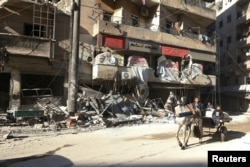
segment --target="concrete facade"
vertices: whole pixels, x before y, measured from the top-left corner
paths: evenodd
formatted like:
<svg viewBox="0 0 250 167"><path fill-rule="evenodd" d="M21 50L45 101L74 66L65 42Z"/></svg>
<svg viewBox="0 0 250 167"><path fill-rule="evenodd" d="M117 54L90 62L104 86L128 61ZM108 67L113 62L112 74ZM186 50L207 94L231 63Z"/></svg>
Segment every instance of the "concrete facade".
<svg viewBox="0 0 250 167"><path fill-rule="evenodd" d="M79 55L79 85L87 85L102 91L108 91L112 89L121 94L133 92L134 88L138 86L138 77L132 73L133 68L128 66L129 56L138 56L144 58L148 64L146 80L140 81L142 85L147 87L149 94L149 98L159 98L166 99L170 91L174 91L179 95L187 95L190 102L194 96L199 96L204 100L212 100L210 93L214 91L216 83L215 71L216 55L216 49L213 36L215 17L214 3L201 0L197 1L188 0L184 1L152 0L81 0ZM0 37L1 56L2 66L0 76L5 82L0 88L1 98L1 103L9 102L7 108L22 105L21 90L31 88L51 88L56 96L61 96L66 102L68 81L67 70L70 54L70 42L72 30L71 7L71 0L48 1L38 0L23 1L7 1L0 6ZM178 69L178 78L183 72L182 62L185 66L191 59L193 64L202 65L202 75L173 82L159 79L156 74L158 59L162 56L174 62ZM110 50L117 60L117 65L113 66L95 63L97 54ZM122 78L125 73L130 77L126 79Z"/></svg>
<svg viewBox="0 0 250 167"><path fill-rule="evenodd" d="M196 95L201 96L205 99L213 100L211 96L207 98L208 92L212 93L216 84L215 70L216 54L216 48L214 44L213 34L215 21L215 17L214 2L208 3L204 1L184 1L150 0L142 1L130 0L126 1L120 0L95 0L90 1L82 0L81 17L81 27L83 27L80 37L80 42L82 43L83 53L82 57L86 60L90 57L88 64L90 74L85 73L79 76L82 83L88 83L87 79L92 78L91 84L97 85L106 84L107 89L113 86L114 81L123 87L125 82L122 78L122 72L129 72L133 78L132 68L127 66L129 56L134 55L144 57L147 61L149 66L148 70L148 85L150 89L149 97L153 98L159 96L164 100L166 99L170 90L174 91L180 95L184 92L190 94L189 100ZM203 71L206 77L191 79L186 82L173 83L168 81L162 81L155 75L157 68L157 59L163 55L180 65L183 59L180 54L182 51L191 54L194 63L199 63L203 65ZM118 59L118 66L95 65L95 58L96 54L90 54L89 50L95 53L105 52L109 48L113 55ZM208 41L202 41L203 35L207 35ZM149 47L149 50L139 46ZM170 51L176 52L172 56ZM205 71L212 68L212 72ZM203 96L201 92L206 92ZM177 23L179 27L176 27Z"/></svg>
<svg viewBox="0 0 250 167"><path fill-rule="evenodd" d="M250 90L249 83L249 23L249 1L243 0L229 0L231 1L223 0L216 0L217 7L216 32L218 44L218 59L220 63L218 70L219 76L218 88L221 95L221 101L222 105L225 110L234 111L238 111L243 112L250 111L250 103L249 94Z"/></svg>
<svg viewBox="0 0 250 167"><path fill-rule="evenodd" d="M1 54L0 52L1 68L0 74L1 82L0 86L1 98L1 109L12 108L17 108L21 105L26 105L22 93L22 89L50 88L55 96L64 97L65 91L64 82L65 78L67 79L67 58L69 54L70 44L69 42L70 16L62 12L50 1L34 1L8 1L0 2L0 42Z"/></svg>

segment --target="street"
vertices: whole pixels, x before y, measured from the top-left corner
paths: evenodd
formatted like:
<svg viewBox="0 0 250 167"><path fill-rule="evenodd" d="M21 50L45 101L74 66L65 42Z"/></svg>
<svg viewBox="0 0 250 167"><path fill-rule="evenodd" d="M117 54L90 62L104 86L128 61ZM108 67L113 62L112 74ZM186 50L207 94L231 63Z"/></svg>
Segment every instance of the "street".
<svg viewBox="0 0 250 167"><path fill-rule="evenodd" d="M226 142L221 142L219 134L216 134L214 129L210 129L210 135L208 129L204 129L203 143L199 144L198 138L191 136L189 142L189 146L185 150L181 150L178 145L175 136L177 125L159 122L159 123L133 125L126 125L119 127L108 128L92 131L85 132L81 129L75 130L70 130L66 132L55 132L32 134L13 134L14 138L0 141L1 148L0 153L1 160L0 167L27 167L31 166L42 167L62 167L74 166L85 167L127 167L131 166L136 167L144 166L149 167L154 166L170 166L179 167L183 166L202 167L207 166L207 152L211 150L228 150L232 151L237 150L250 150L250 125L249 127L250 118L249 114L233 116L233 120L226 124L228 131L228 137Z"/></svg>

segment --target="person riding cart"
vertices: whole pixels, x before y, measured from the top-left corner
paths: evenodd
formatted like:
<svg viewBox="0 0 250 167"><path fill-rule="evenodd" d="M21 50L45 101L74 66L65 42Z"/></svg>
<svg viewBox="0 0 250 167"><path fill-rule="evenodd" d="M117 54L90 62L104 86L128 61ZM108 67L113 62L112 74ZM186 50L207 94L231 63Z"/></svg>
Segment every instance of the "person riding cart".
<svg viewBox="0 0 250 167"><path fill-rule="evenodd" d="M216 127L220 126L220 121L221 123L224 117L223 111L221 110L221 106L219 105L217 105L215 110L214 110L212 114L212 118Z"/></svg>

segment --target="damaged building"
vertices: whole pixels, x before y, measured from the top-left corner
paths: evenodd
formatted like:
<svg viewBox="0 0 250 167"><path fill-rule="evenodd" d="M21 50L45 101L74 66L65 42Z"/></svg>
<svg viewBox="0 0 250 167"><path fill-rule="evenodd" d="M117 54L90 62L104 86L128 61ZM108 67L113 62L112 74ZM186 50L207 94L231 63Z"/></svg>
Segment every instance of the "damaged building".
<svg viewBox="0 0 250 167"><path fill-rule="evenodd" d="M84 65L80 66L79 82L86 84L91 81L90 85L103 85L102 89L108 91L111 89L123 94L136 90L137 99L142 101L148 98L162 98L164 102L168 96L170 91L174 91L178 95L185 95L190 102L194 96L199 96L204 102L216 100L211 95L215 93L216 77L216 48L214 36L215 17L214 2L201 0L197 1L137 0L93 0L91 1L82 1L81 13L86 13L81 15L81 27L84 27L80 33L80 55L89 65ZM86 71L86 67L91 68Z"/></svg>
<svg viewBox="0 0 250 167"><path fill-rule="evenodd" d="M107 111L109 116L113 114L117 117L129 116L142 113L140 108L147 103L150 98L158 104L166 101L170 91L179 96L186 96L189 103L195 96L199 96L203 102L214 101L214 97L216 82L216 48L214 36L215 12L213 8L215 4L204 0L194 1L189 0L183 1L153 0L81 0L79 40L78 85L80 95L88 95L82 87L90 88L109 97L104 104L99 104L96 108L93 103L90 110L95 110L95 114L102 115ZM40 97L52 96L61 98L62 105L66 105L68 93L68 62L71 52L72 20L72 0L5 0L0 2L0 49L1 66L0 79L0 104L3 109L10 109L31 103L29 96ZM96 99L82 97L83 103L77 103L80 111ZM112 113L112 110L119 108L126 114ZM129 105L123 97L135 102Z"/></svg>
<svg viewBox="0 0 250 167"><path fill-rule="evenodd" d="M45 95L48 93L45 89L51 89L54 97L55 96L63 98L65 94L65 84L67 81L67 63L70 51L69 33L70 27L70 17L67 13L67 9L60 10L60 6L66 5L70 9L71 4L60 4L60 2L53 1L25 0L1 0L0 3L0 58L1 62L0 69L0 103L2 109L13 108L32 103L25 97L32 96L40 96Z"/></svg>

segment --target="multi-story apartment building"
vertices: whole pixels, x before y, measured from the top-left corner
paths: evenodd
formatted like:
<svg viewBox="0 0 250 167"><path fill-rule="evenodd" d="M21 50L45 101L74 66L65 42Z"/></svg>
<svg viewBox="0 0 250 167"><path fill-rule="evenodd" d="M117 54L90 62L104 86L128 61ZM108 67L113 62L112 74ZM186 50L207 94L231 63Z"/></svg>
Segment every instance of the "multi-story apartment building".
<svg viewBox="0 0 250 167"><path fill-rule="evenodd" d="M91 81L90 85L103 85L103 90L108 89L113 89L116 84L116 90L125 92L131 88L138 87L139 96L149 95L150 98L156 98L161 97L164 101L169 94L169 91L173 91L180 95L187 95L190 101L196 95L201 96L202 100L213 100L212 96L216 82L215 72L216 60L216 49L214 41L215 19L216 14L214 8L215 2L202 0L196 1L187 0L180 1L158 0L82 0L81 16L80 49L81 58L88 63L81 67L89 67L89 70L80 69L80 73L79 77L81 83L87 83ZM100 61L100 57L104 58L106 54L101 54L102 52L113 55L115 59L109 63ZM189 63L189 68L194 70L192 74L187 74L185 68ZM134 82L133 77L137 78L134 86ZM211 92L204 93L204 90Z"/></svg>
<svg viewBox="0 0 250 167"><path fill-rule="evenodd" d="M67 5L66 2L56 4L56 1L28 0L21 0L15 1L8 0L4 1L0 1L0 73L0 108L3 109L15 107L19 107L20 105L30 103L23 97L31 95L36 96L51 93L46 91L51 90L54 96L58 96L63 97L65 91L64 86L67 71L67 62L70 49L69 37L70 21L70 17L67 13L67 8L63 6L71 6L71 4ZM64 10L60 9L60 6L62 6ZM22 90L26 90L24 95Z"/></svg>
<svg viewBox="0 0 250 167"><path fill-rule="evenodd" d="M186 0L180 1L158 0L81 0L79 55L79 70L78 75L79 85L87 85L98 90L107 91L113 90L122 94L136 92L138 99L153 98L162 98L164 101L172 90L179 95L186 95L191 102L194 95L201 96L202 100L212 100L212 96L216 83L215 71L216 49L213 36L215 20L214 2L202 0ZM70 42L72 31L72 18L66 13L71 11L72 0L30 0L10 1L6 0L0 4L0 51L1 68L0 77L1 107L8 102L8 107L17 106L23 103L22 89L51 88L55 96L64 96L67 100L67 62L70 57Z"/></svg>
<svg viewBox="0 0 250 167"><path fill-rule="evenodd" d="M249 100L250 86L249 68L250 63L249 58L249 20L249 1L245 0L217 0L216 3L217 7L216 34L218 42L218 59L220 63L218 70L220 74L218 78L219 82L219 91L221 95L221 102L225 110L234 111L250 111L250 98Z"/></svg>

